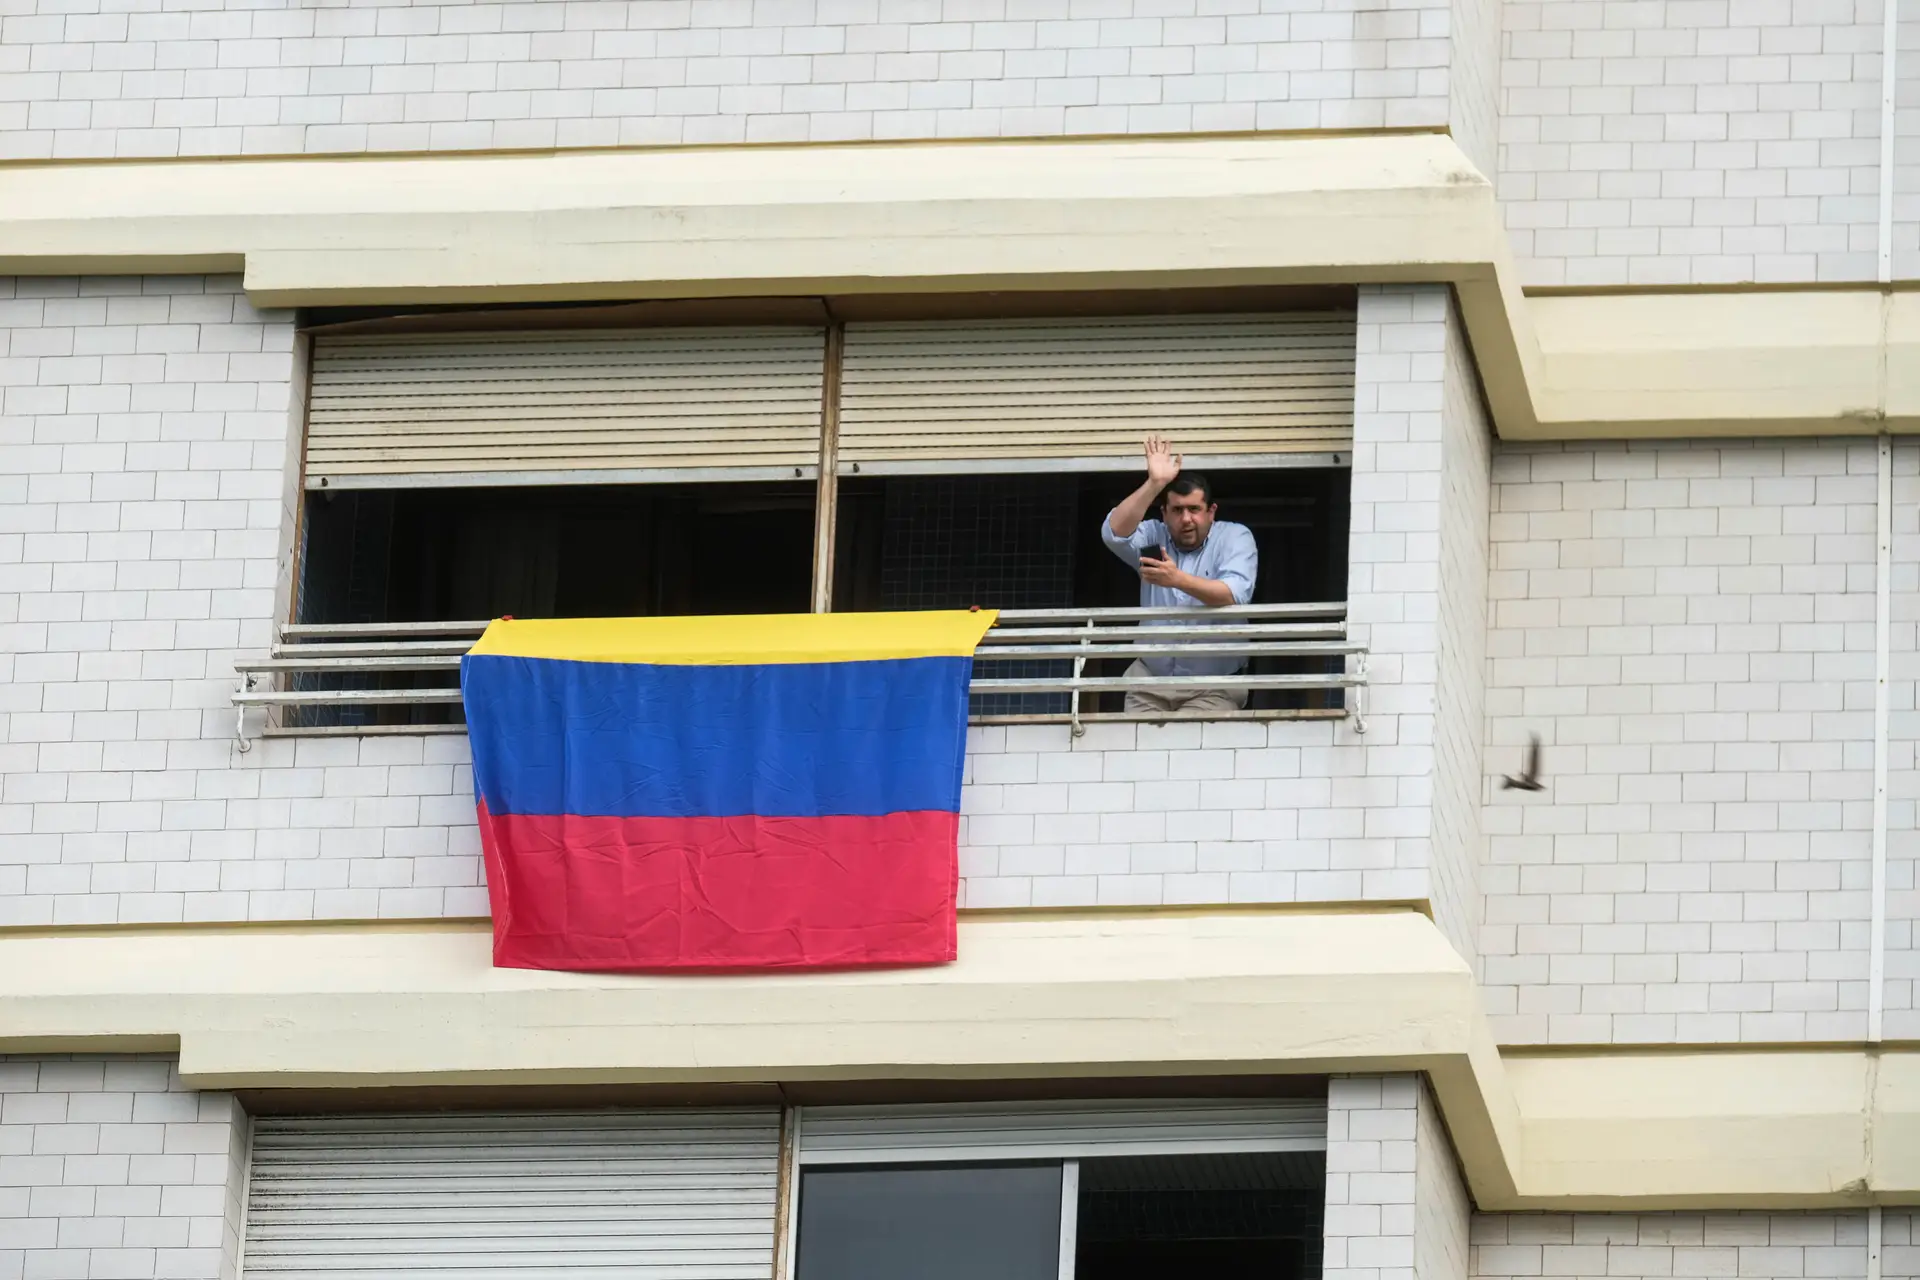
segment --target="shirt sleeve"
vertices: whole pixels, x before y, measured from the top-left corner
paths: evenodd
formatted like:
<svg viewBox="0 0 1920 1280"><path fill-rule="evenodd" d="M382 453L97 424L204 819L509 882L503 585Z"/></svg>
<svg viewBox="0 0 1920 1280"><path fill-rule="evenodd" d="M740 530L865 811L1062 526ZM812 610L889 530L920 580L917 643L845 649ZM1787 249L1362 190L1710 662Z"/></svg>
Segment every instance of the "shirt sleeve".
<svg viewBox="0 0 1920 1280"><path fill-rule="evenodd" d="M1123 538L1113 532L1109 516L1102 522L1101 535L1104 544L1121 560L1137 570L1143 549L1150 546L1163 545L1167 542L1165 527L1161 521L1150 519L1142 520L1131 537Z"/></svg>
<svg viewBox="0 0 1920 1280"><path fill-rule="evenodd" d="M1229 585L1235 605L1251 602L1258 571L1258 554L1257 545L1249 529L1237 525L1233 537L1226 547L1217 572L1217 579Z"/></svg>

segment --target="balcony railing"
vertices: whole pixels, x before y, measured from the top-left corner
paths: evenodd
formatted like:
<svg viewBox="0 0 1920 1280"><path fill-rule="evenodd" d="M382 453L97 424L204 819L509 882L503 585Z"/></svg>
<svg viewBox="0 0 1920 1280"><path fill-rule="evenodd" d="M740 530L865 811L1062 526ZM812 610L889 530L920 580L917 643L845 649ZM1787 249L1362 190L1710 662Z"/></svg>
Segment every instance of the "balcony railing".
<svg viewBox="0 0 1920 1280"><path fill-rule="evenodd" d="M1352 718L1356 732L1364 732L1367 648L1348 640L1344 604L1245 605L1208 611L1205 629L1191 625L1195 610L1126 608L1005 610L976 652L973 684L974 723L1071 723L1077 735L1093 720ZM485 621L282 625L270 656L238 660L237 732L244 749L254 732L276 735L460 732L458 670L461 658L485 629ZM1278 691L1289 705L1222 712L1134 712L1089 710L1089 696L1134 690L1163 694L1208 690ZM1131 676L1108 669L1147 657L1239 657L1246 668L1228 676ZM247 712L265 707L266 723L251 724Z"/></svg>

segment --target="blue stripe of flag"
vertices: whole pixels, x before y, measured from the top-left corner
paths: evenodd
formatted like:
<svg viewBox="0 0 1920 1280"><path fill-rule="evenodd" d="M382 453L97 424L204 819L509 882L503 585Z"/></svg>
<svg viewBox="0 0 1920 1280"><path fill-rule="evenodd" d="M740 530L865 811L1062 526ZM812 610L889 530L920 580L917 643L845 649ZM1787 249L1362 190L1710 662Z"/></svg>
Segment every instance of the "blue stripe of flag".
<svg viewBox="0 0 1920 1280"><path fill-rule="evenodd" d="M634 817L808 817L958 810L971 656L870 661L726 666L648 665L481 655L462 660L462 685L474 749L475 788L492 814Z"/></svg>

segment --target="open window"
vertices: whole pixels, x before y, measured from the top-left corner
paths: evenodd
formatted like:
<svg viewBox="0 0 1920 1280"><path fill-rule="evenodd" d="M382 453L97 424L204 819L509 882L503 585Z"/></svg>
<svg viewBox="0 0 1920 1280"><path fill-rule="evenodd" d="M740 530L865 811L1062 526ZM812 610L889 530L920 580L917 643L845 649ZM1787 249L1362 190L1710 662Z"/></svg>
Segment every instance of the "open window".
<svg viewBox="0 0 1920 1280"><path fill-rule="evenodd" d="M335 325L315 332L294 609L279 646L238 700L279 707L280 730L458 725L458 642L493 617L648 615L992 607L1053 627L1043 610L1122 610L1140 604L1138 577L1100 542L1102 517L1140 481L1142 437L1165 434L1215 483L1221 519L1248 525L1261 555L1253 602L1268 614L1235 622L1241 641L1311 605L1315 624L1278 628L1313 651L1268 647L1248 659L1249 713L1339 712L1349 647L1343 644L1355 329L1350 297L1317 294L1292 308L1118 315L1112 301L1057 305L1076 314L932 320L837 318L822 304L821 323L633 325L634 308L588 309L570 329L566 308ZM1120 714L1129 658L1111 643L1072 660L1039 654L981 666L1040 689L976 697L975 716L1020 718ZM1129 629L1117 644L1188 643L1137 638Z"/></svg>

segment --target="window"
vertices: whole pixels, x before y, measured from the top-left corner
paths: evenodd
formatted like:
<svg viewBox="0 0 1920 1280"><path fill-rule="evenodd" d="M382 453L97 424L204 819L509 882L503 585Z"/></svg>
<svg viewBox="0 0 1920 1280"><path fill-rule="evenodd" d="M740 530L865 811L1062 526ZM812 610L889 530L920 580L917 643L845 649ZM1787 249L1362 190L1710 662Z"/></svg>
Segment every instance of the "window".
<svg viewBox="0 0 1920 1280"><path fill-rule="evenodd" d="M1321 1267L1326 1165L1322 1153L1220 1153L1076 1159L1022 1164L883 1165L805 1169L798 1189L797 1280L886 1280L909 1275L922 1280L1159 1280L1171 1276L1206 1276L1213 1280L1317 1280Z"/></svg>
<svg viewBox="0 0 1920 1280"><path fill-rule="evenodd" d="M1099 541L1101 519L1140 479L1139 440L1166 432L1215 483L1221 518L1249 525L1261 554L1255 604L1339 604L1345 592L1354 317L1338 298L1315 297L1316 309L1144 315L1089 314L1001 319L569 329L556 309L528 312L543 328L454 330L458 315L439 315L432 333L321 330L315 335L294 625L299 628L479 622L498 616L586 616L984 607L1018 610L1136 606L1139 579ZM282 660L293 692L386 691L384 700L329 700L285 713L290 728L458 723L443 643L430 669L409 669L404 654L376 670ZM1280 679L1344 673L1337 632L1313 655L1256 655L1245 669L1273 685L1250 694L1252 713L1342 707L1339 687L1282 688ZM1112 691L997 693L975 697L976 717L1120 713L1124 697ZM1076 674L1073 659L1022 658L993 665L990 674L1057 681ZM1127 657L1091 657L1077 673L1108 680L1128 672Z"/></svg>
<svg viewBox="0 0 1920 1280"><path fill-rule="evenodd" d="M1059 1275L1062 1167L1057 1164L834 1168L806 1171L801 1183L797 1280L1001 1280L1054 1280Z"/></svg>
<svg viewBox="0 0 1920 1280"><path fill-rule="evenodd" d="M908 1275L947 1280L999 1277L1095 1280L1200 1275L1226 1280L1318 1280L1326 1176L1326 1109L1321 1098L1123 1100L800 1107L793 1125L793 1151L799 1175L793 1251L798 1280L845 1280Z"/></svg>
<svg viewBox="0 0 1920 1280"><path fill-rule="evenodd" d="M311 623L483 620L500 616L567 617L786 612L807 611L812 568L814 485L803 482L334 491L309 495L297 621Z"/></svg>

